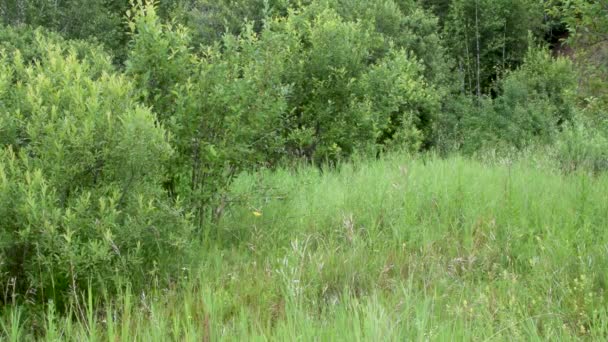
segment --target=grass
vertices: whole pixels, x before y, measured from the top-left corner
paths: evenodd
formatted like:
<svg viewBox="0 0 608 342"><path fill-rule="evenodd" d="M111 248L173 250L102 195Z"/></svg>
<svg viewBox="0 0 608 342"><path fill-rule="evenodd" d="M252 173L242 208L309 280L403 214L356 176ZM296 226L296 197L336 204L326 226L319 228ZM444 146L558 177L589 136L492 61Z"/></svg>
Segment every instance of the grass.
<svg viewBox="0 0 608 342"><path fill-rule="evenodd" d="M234 200L215 227L209 227L180 278L169 288L150 287L149 292L133 293L127 289L113 297L95 298L91 293L75 301L67 315L58 316L50 304L43 312L25 314L24 307L5 309L0 320L0 336L16 341L31 339L89 341L341 340L345 341L436 340L607 340L608 334L607 283L608 279L608 174L594 176L581 172L564 175L541 160L499 161L480 162L458 157L447 158L391 156L382 160L354 162L326 172L305 167L294 170L263 171L239 177L230 190Z"/></svg>

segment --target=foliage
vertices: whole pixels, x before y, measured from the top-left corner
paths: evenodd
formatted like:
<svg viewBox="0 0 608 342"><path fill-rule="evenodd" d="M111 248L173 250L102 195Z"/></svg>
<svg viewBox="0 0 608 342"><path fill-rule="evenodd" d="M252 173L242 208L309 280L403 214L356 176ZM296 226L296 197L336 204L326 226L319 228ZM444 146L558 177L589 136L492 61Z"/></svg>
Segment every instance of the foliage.
<svg viewBox="0 0 608 342"><path fill-rule="evenodd" d="M185 28L161 24L153 6L141 7L130 24L134 33L132 47L127 64L127 72L135 81L144 101L158 112L158 117L172 133L172 142L177 152L167 163L169 181L166 185L174 196L184 198L198 214L200 221L208 213L207 209L211 199L219 197L221 191L233 176L239 172L274 160L282 147L279 131L281 115L286 112L285 97L288 87L280 82L279 77L283 71L281 57L287 55L287 50L281 48L280 41L259 44L257 35L250 28L240 36L226 36L221 44L210 47L200 56L191 53L188 49L189 35Z"/></svg>
<svg viewBox="0 0 608 342"><path fill-rule="evenodd" d="M463 78L463 86L470 94L489 94L494 82L507 71L516 68L523 62L528 46L528 32L538 32L542 27L542 10L538 1L522 0L453 0L450 5L444 28L446 42L452 55L456 58L458 64L457 69Z"/></svg>
<svg viewBox="0 0 608 342"><path fill-rule="evenodd" d="M432 92L436 102L426 108L434 107L434 109L420 114L420 119L416 127L425 131L421 136L422 148L437 147L441 142L446 140L447 132L443 131L444 123L451 121L461 114L454 111L458 108L457 102L460 86L457 74L452 72L454 61L449 55L445 42L440 35L440 28L438 18L429 11L424 9L414 1L406 0L376 1L343 0L327 2L346 20L364 23L366 29L372 37L370 60L374 61L397 50L405 50L410 58L417 60L423 67L424 82L432 86Z"/></svg>
<svg viewBox="0 0 608 342"><path fill-rule="evenodd" d="M292 112L287 133L287 145L292 154L319 162L347 157L356 151L372 151L382 148L382 144L402 134L408 137L401 140L405 147L415 151L428 136L433 118L438 108L438 99L434 93L434 88L425 77L425 68L406 46L399 47L391 38L376 30L376 26L361 19L355 8L350 13L336 4L319 2L292 13L287 18L274 21L268 24L267 36L283 36L293 42L290 46L292 52L283 82L292 84L288 105Z"/></svg>
<svg viewBox="0 0 608 342"><path fill-rule="evenodd" d="M231 185L230 197L238 201L218 223L214 240L195 245L200 265L183 270L176 287L153 286L144 292L125 289L115 296L86 298L67 315L58 315L51 306L32 317L26 314L27 308L9 308L0 314L0 336L16 336L18 340L38 339L147 341L256 340L398 341L411 340L603 340L608 332L606 253L608 212L608 178L606 174L590 175L582 171L565 175L544 162L546 154L515 160L492 159L480 162L460 157L408 156L398 155L343 165L339 168L321 173L315 166L243 174Z"/></svg>
<svg viewBox="0 0 608 342"><path fill-rule="evenodd" d="M286 36L293 42L293 56L289 62L285 82L292 82L293 90L289 98L289 107L293 109L293 115L289 119L290 126L287 131L288 147L293 154L317 161L340 158L351 153L357 148L366 148L377 139L374 124L379 121L370 113L369 105L355 95L359 77L365 72L370 51L370 36L360 24L344 21L332 10L311 8L299 15L293 14L288 19L276 22L270 30Z"/></svg>
<svg viewBox="0 0 608 342"><path fill-rule="evenodd" d="M128 24L132 38L130 45L128 60L126 62L126 74L132 78L141 97L142 102L154 109L162 121L171 115L175 99L175 85L184 83L190 76L193 70L189 50L189 36L187 30L181 26L175 27L171 24L163 25L158 16L156 6L152 5L140 4L129 11L127 16L129 20Z"/></svg>
<svg viewBox="0 0 608 342"><path fill-rule="evenodd" d="M0 24L15 26L27 25L31 27L43 27L48 30L56 32L66 39L72 39L87 40L101 43L112 56L114 63L121 65L124 61L128 51L128 30L125 24L125 14L131 7L144 2L154 2L157 6L162 17L167 20L172 16L176 15L194 0L60 0L3 0L0 4Z"/></svg>
<svg viewBox="0 0 608 342"><path fill-rule="evenodd" d="M3 69L0 93L0 102L3 106L0 116L1 141L0 180L0 271L3 275L0 287L8 288L10 282L15 280L15 291L21 295L29 294L35 300L53 298L61 303L71 293L77 293L90 286L98 294L103 289L112 290L114 277L127 275L134 287L140 287L152 276L161 276L179 267L179 260L184 254L190 226L178 203L168 202L161 185L164 178L163 165L171 156L173 150L166 140L164 129L156 124L153 114L132 101L133 87L124 77L111 73L109 58L105 55L93 60L78 60L75 49L61 47L37 34L34 51L39 51L39 58L34 64L26 64L19 50L6 52L0 63Z"/></svg>
<svg viewBox="0 0 608 342"><path fill-rule="evenodd" d="M372 2L356 0L341 1L331 0L292 4L280 1L269 1L260 6L254 1L240 2L236 9L233 5L229 11L223 1L212 4L200 2L208 22L213 22L214 17L219 16L225 23L238 21L245 17L256 19L250 30L259 33L263 44L264 36L273 36L277 39L281 39L293 50L282 83L294 86L289 101L289 109L293 114L286 123L287 131L282 133L288 139L288 149L292 155L303 156L316 161L332 160L350 155L356 149L374 150L374 141L399 129L400 120L392 119L396 126L380 131L369 125L373 122L377 126L389 127L378 114L385 117L405 115L402 113L367 113L366 95L356 94L355 88L364 89L366 85L355 85L355 81L370 68L390 56L406 52L409 58L419 60L425 67L419 69L425 78L420 87L425 88L437 85L432 92L437 93L436 99L448 93L447 86L454 82L448 76L447 68L435 18L409 1L394 1ZM405 128L423 131L413 143L412 147L431 143L432 122L436 113L431 107L438 108L436 100L427 100L426 113L408 112L416 117L406 119L419 125ZM229 24L227 32L242 32L242 24ZM334 37L337 44L330 42L315 42L330 34L339 36ZM404 99L412 102L414 107L424 99ZM340 72L343 66L345 75L331 75L335 72ZM324 51L314 44L327 44ZM315 54L323 54L327 55L317 60ZM340 60L340 53L351 60ZM233 19L225 19L226 13L230 13ZM341 133L328 132L334 128ZM322 66L311 63L329 63ZM201 34L193 27L194 34ZM222 32L216 28L211 32ZM313 89L320 86L326 89ZM388 91L388 86L381 91ZM320 70L323 77L318 76Z"/></svg>
<svg viewBox="0 0 608 342"><path fill-rule="evenodd" d="M547 7L549 14L559 17L567 26L572 35L571 39L571 43L583 45L594 45L608 40L608 17L604 14L608 14L608 5L602 1L593 0L589 1L579 0L562 1L558 0L553 0L548 2Z"/></svg>
<svg viewBox="0 0 608 342"><path fill-rule="evenodd" d="M75 39L93 39L102 43L120 59L124 57L126 38L126 31L122 25L124 12L128 9L129 2L121 0L65 0L61 1L49 0L4 0L0 6L1 18L3 23L13 25L27 24L35 27L42 26L59 33L66 38Z"/></svg>
<svg viewBox="0 0 608 342"><path fill-rule="evenodd" d="M64 56L70 53L74 53L78 60L85 59L91 61L91 67L98 68L93 72L98 73L105 71L109 71L113 69L112 65L107 61L107 55L101 46L88 42L77 40L72 40L66 41L62 36L44 29L40 28L33 29L28 27L13 27L0 25L0 50L5 50L5 58L12 61L14 56L13 52L19 50L19 55L25 64L33 64L42 59L46 54L43 41L53 44Z"/></svg>
<svg viewBox="0 0 608 342"><path fill-rule="evenodd" d="M569 36L566 42L574 51L574 58L580 73L580 86L579 95L586 105L604 107L608 106L608 67L606 63L608 56L608 4L603 1L584 1L580 0L566 1L558 1L554 0L547 3L547 12L552 16L560 19L566 26L569 32Z"/></svg>
<svg viewBox="0 0 608 342"><path fill-rule="evenodd" d="M265 21L274 16L280 16L286 14L287 9L295 5L291 0L242 0L238 1L230 0L193 0L188 2L182 9L179 15L183 17L183 21L193 34L193 40L196 44L213 45L214 43L222 40L223 35L227 34L234 35L240 35L246 26L245 23L251 26L254 32L259 33L262 29Z"/></svg>
<svg viewBox="0 0 608 342"><path fill-rule="evenodd" d="M289 17L270 20L260 34L250 25L238 36L226 35L221 42L197 54L189 50L189 31L183 27L161 24L153 6L142 7L132 18L133 42L127 65L127 72L135 81L144 102L153 108L171 133L178 153L169 163L169 190L190 202L201 220L211 199L216 198L233 176L244 170L263 165L270 166L287 157L304 157L315 162L334 161L360 151L377 151L381 145L396 144L416 151L430 132L433 116L438 109L438 98L424 76L424 67L402 49L392 48L370 61L370 53L377 45L379 36L363 24L345 20L330 8L317 4L292 13Z"/></svg>
<svg viewBox="0 0 608 342"><path fill-rule="evenodd" d="M573 120L575 90L577 86L575 73L571 62L567 59L562 57L554 59L544 49L530 49L521 67L507 75L499 84L498 95L495 99L484 99L472 115L467 115L464 120L465 129L469 137L464 148L471 152L482 147L490 147L496 144L510 146L521 149L532 143L549 143L553 141L559 128Z"/></svg>

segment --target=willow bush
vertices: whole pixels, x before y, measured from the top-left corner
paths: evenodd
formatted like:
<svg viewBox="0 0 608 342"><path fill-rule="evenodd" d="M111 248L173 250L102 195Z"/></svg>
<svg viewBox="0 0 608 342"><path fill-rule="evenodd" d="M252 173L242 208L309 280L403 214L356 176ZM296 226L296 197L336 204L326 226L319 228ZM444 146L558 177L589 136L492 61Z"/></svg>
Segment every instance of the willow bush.
<svg viewBox="0 0 608 342"><path fill-rule="evenodd" d="M113 71L108 56L99 56L95 59L79 59L74 49L62 47L39 35L34 43L41 56L32 63L27 63L19 50L4 51L0 63L2 71L0 78L0 123L1 137L0 156L0 287L7 289L13 284L15 293L39 299L65 300L69 294L90 287L96 291L111 290L115 276L125 276L135 287L143 285L151 277L160 277L158 270L169 271L179 267L180 257L184 255L191 228L187 216L177 203L169 201L162 186L165 176L164 165L174 152L168 141L165 129L157 124L154 114L133 100L134 89L131 82Z"/></svg>

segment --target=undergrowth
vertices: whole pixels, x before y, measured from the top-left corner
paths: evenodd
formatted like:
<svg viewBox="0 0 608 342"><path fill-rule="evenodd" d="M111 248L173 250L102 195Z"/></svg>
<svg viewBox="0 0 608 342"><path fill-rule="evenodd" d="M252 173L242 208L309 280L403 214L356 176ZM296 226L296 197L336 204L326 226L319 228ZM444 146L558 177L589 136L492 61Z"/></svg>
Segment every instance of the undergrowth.
<svg viewBox="0 0 608 342"><path fill-rule="evenodd" d="M205 228L191 263L169 287L151 284L145 292L133 293L126 283L118 296L97 298L91 294L73 298L67 314L58 314L51 301L43 310L20 306L6 306L0 317L0 335L10 341L36 340L183 341L247 340L480 340L547 340L578 339L604 340L608 338L607 275L608 259L608 175L576 171L565 174L541 159L477 161L460 157L449 158L392 156L381 160L352 162L330 170L308 167L243 174L233 183L219 222ZM10 299L10 288L3 294Z"/></svg>

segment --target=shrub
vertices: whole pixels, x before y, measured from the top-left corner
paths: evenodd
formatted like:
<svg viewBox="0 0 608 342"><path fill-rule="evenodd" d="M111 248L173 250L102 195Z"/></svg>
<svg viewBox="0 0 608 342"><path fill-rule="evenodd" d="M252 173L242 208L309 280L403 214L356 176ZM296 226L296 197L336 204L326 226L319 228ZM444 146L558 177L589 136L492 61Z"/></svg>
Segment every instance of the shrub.
<svg viewBox="0 0 608 342"><path fill-rule="evenodd" d="M286 133L288 148L291 154L319 162L331 160L350 155L356 149L368 146L370 142L375 142L377 133L374 129L375 120L366 103L357 95L358 80L367 69L367 59L370 53L370 37L360 24L343 21L333 10L310 8L299 15L294 14L285 20L276 22L271 30L287 37L294 42L294 55L290 58L284 82L293 84L293 91L289 97L289 107L293 110L293 114L289 119L289 127Z"/></svg>
<svg viewBox="0 0 608 342"><path fill-rule="evenodd" d="M553 59L545 49L531 49L528 53L522 66L509 74L498 83L498 95L495 99L485 98L478 101L479 105L468 114L463 121L468 138L465 144L465 150L471 152L477 150L483 146L500 145L512 146L518 149L522 149L532 143L548 144L553 142L557 133L563 125L572 121L576 104L575 98L576 80L576 74L570 61L564 58Z"/></svg>
<svg viewBox="0 0 608 342"><path fill-rule="evenodd" d="M5 288L10 279L15 279L17 292L21 294L35 294L35 300L53 298L58 301L66 299L69 292L85 289L89 282L94 290L112 289L114 276L127 279L136 287L141 286L160 269L170 272L179 266L179 260L184 254L190 231L188 220L177 204L168 202L162 186L164 178L164 163L173 155L164 130L158 125L150 111L132 101L133 87L125 78L105 70L110 58L104 55L92 61L79 59L72 48L65 49L38 35L35 50L43 51L35 64L25 64L18 49L0 61L0 102L4 107L0 114L2 137L0 153L0 271L0 287Z"/></svg>
<svg viewBox="0 0 608 342"><path fill-rule="evenodd" d="M377 121L375 125L380 132L377 142L386 148L396 147L404 148L413 152L420 150L422 143L431 135L432 124L436 119L436 114L439 110L440 100L433 87L428 84L423 75L424 67L410 57L404 50L399 51L393 51L366 72L361 78L361 95L370 102L372 112Z"/></svg>
<svg viewBox="0 0 608 342"><path fill-rule="evenodd" d="M291 43L289 47L291 51L282 83L292 85L293 90L288 97L288 107L291 113L285 133L288 152L292 155L304 157L317 163L345 158L357 151L376 151L382 148L384 143L398 140L410 150L417 150L428 137L433 117L439 107L435 88L425 79L425 68L408 49L397 47L390 36L385 36L371 23L359 17L359 7L348 8L342 3L318 2L290 14L288 18L270 21L262 37L282 37Z"/></svg>
<svg viewBox="0 0 608 342"><path fill-rule="evenodd" d="M40 61L47 53L45 44L49 43L53 43L53 48L58 50L64 56L70 53L74 54L78 60L88 59L90 71L93 74L112 70L112 67L103 48L93 43L83 41L75 40L66 41L63 37L56 33L50 32L42 28L33 28L25 26L19 27L14 27L4 26L0 24L0 50L5 50L5 58L11 61L14 57L14 52L19 51L19 56L25 64L32 64Z"/></svg>
<svg viewBox="0 0 608 342"><path fill-rule="evenodd" d="M250 26L241 36L226 35L221 44L208 47L200 56L193 53L187 48L190 40L188 29L161 24L155 6L147 5L138 8L130 24L133 31L132 49L127 62L127 74L135 80L138 92L145 103L154 108L159 119L172 134L172 142L178 152L167 161L168 179L166 186L174 196L184 198L189 208L197 212L200 226L213 200L221 197L222 190L234 175L243 170L250 169L275 159L283 145L280 137L281 117L286 112L285 97L288 87L282 84L279 76L283 73L283 62L288 51L282 47L279 40L269 40L260 45L258 36Z"/></svg>

